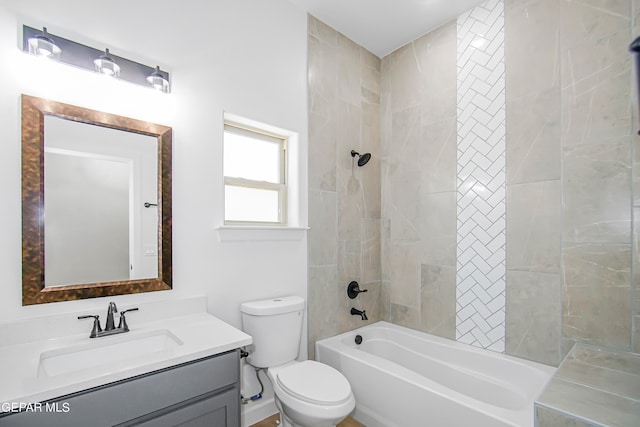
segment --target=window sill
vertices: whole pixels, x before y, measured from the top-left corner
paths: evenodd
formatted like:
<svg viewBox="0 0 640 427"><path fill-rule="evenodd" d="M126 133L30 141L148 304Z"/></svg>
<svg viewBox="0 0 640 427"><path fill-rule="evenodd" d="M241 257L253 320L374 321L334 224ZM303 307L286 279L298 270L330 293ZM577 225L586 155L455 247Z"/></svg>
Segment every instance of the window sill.
<svg viewBox="0 0 640 427"><path fill-rule="evenodd" d="M309 228L305 227L266 226L221 226L217 228L219 238L221 242L246 241L294 241L301 240Z"/></svg>

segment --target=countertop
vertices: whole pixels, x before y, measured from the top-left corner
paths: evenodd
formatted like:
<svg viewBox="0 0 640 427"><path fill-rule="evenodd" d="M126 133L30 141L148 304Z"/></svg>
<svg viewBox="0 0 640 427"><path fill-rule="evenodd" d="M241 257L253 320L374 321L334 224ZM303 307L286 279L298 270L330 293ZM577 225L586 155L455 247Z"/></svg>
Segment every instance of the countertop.
<svg viewBox="0 0 640 427"><path fill-rule="evenodd" d="M173 309L166 312L162 302L139 306L141 313L148 312L136 319L136 313L129 313L127 319L131 332L99 338L90 339L91 320L82 323L85 332L55 337L43 333L41 327L51 331L51 326L69 321L78 322L77 315L86 313L71 313L49 318L31 319L26 322L16 322L15 329L20 332L9 337L7 331L13 330L11 323L0 325L0 332L4 332L0 345L0 365L3 369L0 384L0 412L7 412L7 404L41 402L46 400L165 368L236 349L251 344L252 337L204 311L206 304L199 300L189 300L181 310L179 302L172 301L168 304ZM106 346L124 340L134 340L136 336L145 337L158 331L167 331L179 339L180 344L171 348L125 359L114 363L108 363L59 375L48 375L40 369L41 353L77 346ZM174 317L167 317L166 313L174 313Z"/></svg>

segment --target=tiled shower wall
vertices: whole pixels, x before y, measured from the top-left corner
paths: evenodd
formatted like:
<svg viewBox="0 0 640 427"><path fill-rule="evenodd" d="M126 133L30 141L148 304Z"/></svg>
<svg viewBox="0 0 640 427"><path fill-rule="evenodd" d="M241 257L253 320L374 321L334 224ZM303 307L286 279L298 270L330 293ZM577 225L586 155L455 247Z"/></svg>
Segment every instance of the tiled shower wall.
<svg viewBox="0 0 640 427"><path fill-rule="evenodd" d="M631 107L636 104L632 57L626 48L639 31L640 0L505 0L506 130L506 262L506 353L554 365L558 363L572 341L579 340L626 350L640 351L640 270L638 254L640 227L640 150L635 132L640 125ZM456 330L456 22L449 23L384 57L379 67L370 54L311 17L309 29L310 117L310 235L309 312L310 342L364 324L348 315L349 302L343 292L346 281L360 273L361 281L370 281L375 292L355 301L377 317L455 340ZM344 157L356 142L381 163L351 170ZM378 211L346 205L358 187L365 205L375 205ZM348 122L360 127L350 141L340 141ZM357 60L340 57L347 45ZM345 101L346 85L353 90L352 97ZM367 175L379 167L381 178ZM360 185L347 186L350 175ZM380 186L377 205L374 199L376 186ZM376 131L380 137L379 146L374 143ZM379 108L379 123L373 118Z"/></svg>
<svg viewBox="0 0 640 427"><path fill-rule="evenodd" d="M379 302L381 265L380 255L380 159L379 104L380 59L333 29L309 15L308 26L309 88L309 261L308 295L309 355L313 359L315 341L380 320ZM361 289L368 289L355 300L348 299L346 294L347 284L353 280L358 281ZM373 157L365 167L358 167L350 154L352 149L362 153L371 152ZM351 307L366 310L368 321L349 314Z"/></svg>
<svg viewBox="0 0 640 427"><path fill-rule="evenodd" d="M506 185L505 75L504 24L504 0L490 0L457 17L457 248L456 327L456 340L465 343L503 353L505 346L506 252L506 205L505 201Z"/></svg>

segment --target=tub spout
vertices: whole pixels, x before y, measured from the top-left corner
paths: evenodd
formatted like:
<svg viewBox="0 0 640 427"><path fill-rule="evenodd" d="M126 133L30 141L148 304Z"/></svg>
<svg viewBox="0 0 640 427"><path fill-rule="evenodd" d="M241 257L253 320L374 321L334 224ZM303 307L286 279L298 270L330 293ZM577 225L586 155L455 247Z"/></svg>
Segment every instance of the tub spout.
<svg viewBox="0 0 640 427"><path fill-rule="evenodd" d="M362 320L368 320L367 315L366 317L366 312L367 311L363 310L362 311L355 308L351 308L350 314L353 315L360 315Z"/></svg>

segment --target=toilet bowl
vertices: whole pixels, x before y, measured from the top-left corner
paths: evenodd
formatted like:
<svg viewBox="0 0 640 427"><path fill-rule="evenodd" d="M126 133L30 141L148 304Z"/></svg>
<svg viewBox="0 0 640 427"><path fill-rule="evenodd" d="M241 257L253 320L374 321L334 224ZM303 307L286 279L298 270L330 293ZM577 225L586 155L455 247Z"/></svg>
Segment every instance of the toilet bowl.
<svg viewBox="0 0 640 427"><path fill-rule="evenodd" d="M340 372L329 366L315 361L302 361L267 369L268 376L273 386L276 399L276 404L281 413L282 427L333 427L347 416L355 407L355 399L351 391L350 385L346 379Z"/></svg>
<svg viewBox="0 0 640 427"><path fill-rule="evenodd" d="M273 299L241 303L243 330L252 336L253 344L247 348L248 352L247 362L257 368L267 368L267 375L273 386L276 405L281 414L282 427L333 427L345 418L355 407L355 401L349 382L338 370L316 361L297 361L301 338L304 307L304 299L296 295Z"/></svg>

